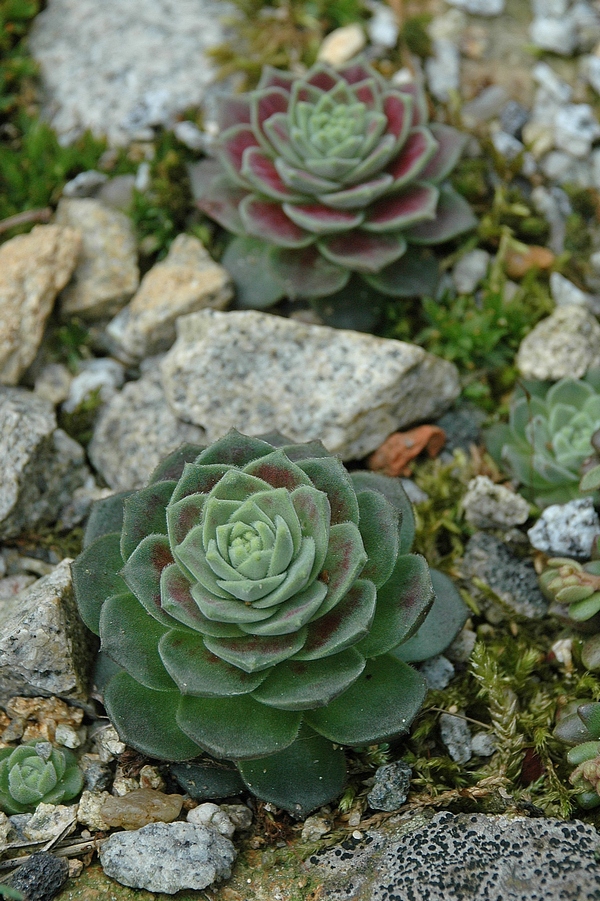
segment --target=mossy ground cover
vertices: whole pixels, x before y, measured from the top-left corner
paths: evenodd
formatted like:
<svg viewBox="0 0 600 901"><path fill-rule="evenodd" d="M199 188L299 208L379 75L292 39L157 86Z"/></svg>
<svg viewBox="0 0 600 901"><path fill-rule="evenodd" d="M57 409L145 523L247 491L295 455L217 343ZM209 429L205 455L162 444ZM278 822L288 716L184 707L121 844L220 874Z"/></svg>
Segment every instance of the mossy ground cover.
<svg viewBox="0 0 600 901"><path fill-rule="evenodd" d="M349 785L333 815L333 832L322 841L327 844L348 834L353 811L365 812L369 782L379 764L402 757L414 767L408 808L430 805L458 811L517 811L567 817L575 814L600 827L600 813L580 811L575 807L562 745L552 736L557 711L574 698L600 700L600 680L582 668L575 639L572 663L560 663L550 651L554 643L571 632L551 617L535 622L511 616L498 625L487 622L460 575L460 560L472 529L465 523L460 506L469 478L482 473L501 478L489 459L479 452L457 456L452 463L418 462L413 477L430 498L417 508L417 548L431 563L456 578L471 611L471 625L478 637L474 652L445 690L430 692L408 738L388 746L375 746L353 756ZM450 290L437 297L383 304L377 334L413 341L458 365L465 397L481 405L492 418L505 415L507 399L518 377L513 361L521 339L552 309L548 285L549 272L532 268L519 280L513 296L506 294L506 255L512 246L547 243L549 226L535 211L517 165L507 165L483 138L485 155L463 160L452 177L455 188L474 206L480 221L478 232L446 248L441 267L447 271L466 251L480 246L495 256L495 264L476 294L456 297ZM37 70L27 51L26 35L33 18L44 6L43 0L0 0L0 179L7 188L0 193L0 222L25 211L56 207L64 183L85 169L98 168L110 174L134 172L142 157L140 147L109 155L105 142L88 134L66 149L39 116ZM215 50L214 57L224 74L241 73L246 88L255 85L263 63L282 67L313 62L322 37L334 27L366 19L369 13L361 0L308 0L302 3L235 0L239 13L230 43ZM165 255L173 238L184 229L198 235L217 258L223 252L224 234L195 211L185 165L196 157L166 130L155 141L150 191L136 194L130 211L139 239L144 270ZM241 854L231 883L207 893L179 893L181 901L203 897L227 901L267 898L277 882L282 899L309 898L318 888L301 868L301 860L313 850L298 843L299 828L287 816L263 811ZM595 192L566 186L574 212L568 217L565 251L552 266L583 287L589 264L590 228L598 223L598 197ZM453 762L439 737L439 717L443 711L464 716L474 731L494 731L501 749L491 758L473 758L466 766ZM60 900L167 898L117 886L94 864L60 893ZM407 50L424 56L428 53L427 13L406 2L399 45L380 66L387 75L403 64ZM90 353L85 330L78 322L56 325L51 340L54 357L75 369L79 359ZM64 534L48 528L17 540L23 553L42 547L62 556L75 556L81 543L81 529ZM92 405L61 425L85 443L95 411ZM1 231L1 241L31 227L31 222Z"/></svg>

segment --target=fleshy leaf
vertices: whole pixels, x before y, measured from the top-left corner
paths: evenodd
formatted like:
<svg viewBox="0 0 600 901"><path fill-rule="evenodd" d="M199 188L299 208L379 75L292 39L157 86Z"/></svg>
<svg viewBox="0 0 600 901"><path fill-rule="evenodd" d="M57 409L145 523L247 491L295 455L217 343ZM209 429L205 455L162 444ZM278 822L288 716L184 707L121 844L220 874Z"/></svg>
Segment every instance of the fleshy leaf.
<svg viewBox="0 0 600 901"><path fill-rule="evenodd" d="M296 660L315 660L330 656L356 644L367 634L374 617L377 593L374 584L367 580L359 579L332 610L309 625L307 639L302 650L295 655Z"/></svg>
<svg viewBox="0 0 600 901"><path fill-rule="evenodd" d="M359 677L365 666L365 660L355 649L351 648L333 656L313 661L290 660L277 666L267 677L260 687L253 692L253 697L265 705L285 710L302 710L325 706L344 691Z"/></svg>
<svg viewBox="0 0 600 901"><path fill-rule="evenodd" d="M298 461L298 466L307 474L315 488L327 494L331 510L331 525L346 522L359 523L359 509L350 475L337 457L327 456L325 457L314 457Z"/></svg>
<svg viewBox="0 0 600 901"><path fill-rule="evenodd" d="M277 86L273 86L262 90L255 91L251 96L251 120L254 131L263 146L270 147L270 142L264 131L264 123L276 114L286 114L290 100L289 90Z"/></svg>
<svg viewBox="0 0 600 901"><path fill-rule="evenodd" d="M379 491L400 514L399 555L408 554L413 544L415 532L415 524L412 506L403 488L399 479L368 471L356 471L351 474L351 478L356 491L367 490Z"/></svg>
<svg viewBox="0 0 600 901"><path fill-rule="evenodd" d="M241 668L248 673L255 673L269 668L290 658L302 648L306 639L307 632L306 627L295 633L279 636L248 636L240 639L234 638L229 639L206 636L205 643L207 648L223 660Z"/></svg>
<svg viewBox="0 0 600 901"><path fill-rule="evenodd" d="M306 722L321 735L339 744L358 746L386 740L406 733L412 721L420 709L426 694L426 685L422 676L405 664L386 654L368 661L364 671L354 683L341 695L324 708L307 711L304 715Z"/></svg>
<svg viewBox="0 0 600 901"><path fill-rule="evenodd" d="M405 228L416 222L435 218L439 192L437 188L432 185L415 183L406 188L399 193L379 200L370 208L368 217L362 225L365 230L377 232L384 232Z"/></svg>
<svg viewBox="0 0 600 901"><path fill-rule="evenodd" d="M360 530L367 556L367 562L362 571L361 576L372 581L377 588L385 584L391 576L398 553L400 537L399 533L400 517L399 513L379 491L366 491L357 492L360 516Z"/></svg>
<svg viewBox="0 0 600 901"><path fill-rule="evenodd" d="M259 193L269 198L282 201L301 200L301 196L292 191L282 180L271 158L260 148L251 147L244 152L241 173Z"/></svg>
<svg viewBox="0 0 600 901"><path fill-rule="evenodd" d="M112 677L105 689L104 702L109 717L122 740L132 747L149 756L162 760L182 761L193 758L199 754L199 747L179 727L176 720L176 714L181 696L179 691L169 692L160 692L142 686L126 673L122 672Z"/></svg>
<svg viewBox="0 0 600 901"><path fill-rule="evenodd" d="M440 123L433 122L428 127L433 134L438 143L438 148L421 173L421 179L437 184L444 180L455 167L464 149L469 136L460 132L456 129Z"/></svg>
<svg viewBox="0 0 600 901"><path fill-rule="evenodd" d="M283 209L288 218L300 228L308 232L318 235L332 234L357 228L363 220L364 216L362 212L342 209L333 209L322 204L303 204L283 203Z"/></svg>
<svg viewBox="0 0 600 901"><path fill-rule="evenodd" d="M434 592L428 565L423 557L413 554L398 557L392 574L387 582L378 591L377 607L374 619L368 635L357 647L366 657L375 657L390 651L415 632L423 621L433 602Z"/></svg>
<svg viewBox="0 0 600 901"><path fill-rule="evenodd" d="M268 243L256 238L245 236L237 236L229 243L222 258L222 264L230 274L235 286L237 306L243 309L267 309L279 301L285 295L285 289L282 283L271 270L268 263L271 247Z"/></svg>
<svg viewBox="0 0 600 901"><path fill-rule="evenodd" d="M370 234L359 229L346 234L330 236L318 242L319 251L331 262L361 273L375 273L402 257L406 250L406 241L402 235L396 234Z"/></svg>
<svg viewBox="0 0 600 901"><path fill-rule="evenodd" d="M336 191L340 186L338 182L328 179L320 178L309 172L290 165L286 160L279 157L274 160L274 164L282 180L290 189L310 196L329 191Z"/></svg>
<svg viewBox="0 0 600 901"><path fill-rule="evenodd" d="M241 762L239 766L240 772L248 788L258 796L286 810L296 818L304 818L312 811L335 799L342 791L346 775L344 751L303 725L296 741L285 750L269 757Z"/></svg>
<svg viewBox="0 0 600 901"><path fill-rule="evenodd" d="M271 454L263 456L259 459L246 464L243 471L263 480L275 489L284 488L290 491L303 485L311 487L311 482L300 467L290 461L282 450L275 450Z"/></svg>
<svg viewBox="0 0 600 901"><path fill-rule="evenodd" d="M113 595L127 592L127 587L120 574L123 564L120 552L120 533L110 533L96 539L84 549L72 565L72 577L80 615L86 626L98 636L100 612L105 599Z"/></svg>
<svg viewBox="0 0 600 901"><path fill-rule="evenodd" d="M323 579L326 575L327 596L322 605L321 610L325 613L333 608L352 586L361 573L367 560L367 555L365 551L360 531L354 523L347 522L331 526L328 551L323 564Z"/></svg>
<svg viewBox="0 0 600 901"><path fill-rule="evenodd" d="M399 147L411 127L413 100L408 94L397 91L394 92L386 92L383 98L383 109L388 121L387 131L395 137Z"/></svg>
<svg viewBox="0 0 600 901"><path fill-rule="evenodd" d="M241 124L232 127L221 134L219 140L217 151L217 156L231 178L243 186L247 186L247 182L240 176L244 151L250 147L259 147L259 143L250 125Z"/></svg>
<svg viewBox="0 0 600 901"><path fill-rule="evenodd" d="M238 637L243 634L238 625L209 620L205 617L200 610L190 591L190 583L177 564L171 564L162 571L160 587L161 593L161 603L163 610L182 624L202 633L219 637Z"/></svg>
<svg viewBox="0 0 600 901"><path fill-rule="evenodd" d="M194 462L186 462L178 480L176 488L171 496L170 505L173 505L183 499L196 494L203 495L209 493L230 468L230 464L198 464Z"/></svg>
<svg viewBox="0 0 600 901"><path fill-rule="evenodd" d="M179 448L168 455L157 466L150 477L149 484L153 484L160 481L178 480L181 476L187 463L194 463L197 458L205 449L205 447L189 443L184 443Z"/></svg>
<svg viewBox="0 0 600 901"><path fill-rule="evenodd" d="M212 699L208 698L182 697L177 714L177 721L181 729L195 742L214 756L239 760L272 754L289 746L296 739L301 720L300 712L276 710L259 704L250 695L240 695L235 697Z"/></svg>
<svg viewBox="0 0 600 901"><path fill-rule="evenodd" d="M301 297L315 297L326 296L344 287L350 275L348 270L325 259L313 245L302 249L287 249L272 247L268 256L268 268L275 281L281 284L286 295L292 300Z"/></svg>
<svg viewBox="0 0 600 901"><path fill-rule="evenodd" d="M123 502L134 492L130 491L123 491L95 502L92 506L86 527L83 540L83 548L87 547L98 538L108 534L116 532L120 533L123 522Z"/></svg>
<svg viewBox="0 0 600 901"><path fill-rule="evenodd" d="M467 201L452 188L447 185L440 187L440 195L434 219L430 222L423 222L411 228L407 235L410 242L417 244L435 244L444 242L476 227L477 221Z"/></svg>
<svg viewBox="0 0 600 901"><path fill-rule="evenodd" d="M253 460L272 452L273 448L268 443L257 438L249 437L232 428L224 437L216 441L203 451L195 461L199 464L227 464L231 466L242 467Z"/></svg>
<svg viewBox="0 0 600 901"><path fill-rule="evenodd" d="M335 209L350 210L367 206L387 191L395 180L393 174L384 173L369 180L349 188L326 194L321 193L319 199L322 203Z"/></svg>
<svg viewBox="0 0 600 901"><path fill-rule="evenodd" d="M158 642L167 631L166 627L158 623L141 605L133 595L127 593L108 598L103 606L100 618L100 631L102 643L102 650L140 684L155 691L174 691L176 686L166 670L158 653Z"/></svg>
<svg viewBox="0 0 600 901"><path fill-rule="evenodd" d="M150 485L135 492L125 500L124 505L123 525L121 535L121 550L122 558L126 561L143 539L151 534L167 534L166 509L177 483L173 481L162 481Z"/></svg>
<svg viewBox="0 0 600 901"><path fill-rule="evenodd" d="M438 284L440 275L438 260L428 251L409 247L403 256L377 273L364 273L363 278L371 286L387 296L406 298L434 295Z"/></svg>
<svg viewBox="0 0 600 901"><path fill-rule="evenodd" d="M248 195L249 185L241 186L232 184L230 178L224 175L218 175L209 185L197 202L198 208L208 216L215 220L221 226L234 235L243 235L245 230L239 211L239 205Z"/></svg>
<svg viewBox="0 0 600 901"><path fill-rule="evenodd" d="M222 132L237 124L251 124L251 115L250 100L247 95L231 94L223 94L219 99L217 111L217 121L220 131Z"/></svg>
<svg viewBox="0 0 600 901"><path fill-rule="evenodd" d="M200 636L187 632L173 630L168 632L161 638L158 651L166 669L183 695L213 698L235 696L249 693L258 687L265 678L265 673L248 673L227 663L207 650Z"/></svg>
<svg viewBox="0 0 600 901"><path fill-rule="evenodd" d="M253 635L285 635L296 632L305 625L318 612L327 593L327 586L321 581L317 581L278 606L270 618L257 623L245 624L241 626L244 632Z"/></svg>
<svg viewBox="0 0 600 901"><path fill-rule="evenodd" d="M262 70L260 79L257 88L259 90L275 87L280 87L289 92L294 82L297 78L293 73L274 68L270 65L265 65Z"/></svg>
<svg viewBox="0 0 600 901"><path fill-rule="evenodd" d="M198 525L206 499L205 495L192 495L170 504L167 510L167 525L170 544L173 548L177 548L185 539L188 533Z"/></svg>
<svg viewBox="0 0 600 901"><path fill-rule="evenodd" d="M238 771L233 765L229 765L224 761L218 761L206 755L203 760L197 760L192 763L184 763L174 764L169 767L169 772L183 791L195 800L214 800L241 794L244 789L244 784Z"/></svg>
<svg viewBox="0 0 600 901"><path fill-rule="evenodd" d="M292 221L285 213L281 204L260 199L254 195L250 195L241 202L239 207L240 215L245 227L250 234L265 241L269 241L280 247L302 248L314 241L314 235L308 233Z"/></svg>
<svg viewBox="0 0 600 901"><path fill-rule="evenodd" d="M463 627L468 615L468 610L452 581L444 574L432 568L431 578L435 594L435 599L421 627L411 638L393 651L393 655L406 662L421 661L442 653L454 639Z"/></svg>
<svg viewBox="0 0 600 901"><path fill-rule="evenodd" d="M315 543L315 557L313 567L309 577L310 582L321 569L326 555L329 542L329 534L331 511L328 499L324 492L302 486L296 489L291 493L290 497L299 522L302 534L313 539Z"/></svg>
<svg viewBox="0 0 600 901"><path fill-rule="evenodd" d="M436 141L427 128L420 127L412 130L397 156L388 166L387 171L392 175L394 182L394 189L399 188L420 175L422 177L422 171L435 154L438 146Z"/></svg>
<svg viewBox="0 0 600 901"><path fill-rule="evenodd" d="M168 540L164 535L148 535L138 546L128 560L121 572L124 580L129 588L152 616L159 622L169 626L173 623L171 617L165 614L161 609L160 578L163 569L174 562Z"/></svg>
<svg viewBox="0 0 600 901"><path fill-rule="evenodd" d="M340 290L335 293L323 298L310 297L310 304L326 325L337 328L357 331L370 332L374 331L378 325L381 314L381 304L383 299L381 293L373 289L356 273L351 273L347 284Z"/></svg>

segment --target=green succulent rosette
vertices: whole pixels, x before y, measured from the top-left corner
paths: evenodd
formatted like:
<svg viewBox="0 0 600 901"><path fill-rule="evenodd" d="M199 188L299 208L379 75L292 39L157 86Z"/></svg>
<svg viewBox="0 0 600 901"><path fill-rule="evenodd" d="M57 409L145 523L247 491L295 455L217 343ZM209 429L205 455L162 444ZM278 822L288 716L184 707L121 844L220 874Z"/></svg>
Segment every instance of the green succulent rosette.
<svg viewBox="0 0 600 901"><path fill-rule="evenodd" d="M576 799L579 806L585 809L592 809L600 806L600 702L587 702L583 703L573 702L572 707L559 721L555 729L554 736L572 746L567 754L567 762L575 768L568 779L577 791Z"/></svg>
<svg viewBox="0 0 600 901"><path fill-rule="evenodd" d="M486 445L492 457L519 484L521 493L540 507L566 502L580 496L581 466L593 452L591 438L600 427L600 370L590 370L582 380L565 378L550 386L543 382L527 382L515 395L510 411L508 424L498 424L487 430L484 435Z"/></svg>
<svg viewBox="0 0 600 901"><path fill-rule="evenodd" d="M280 436L252 438L233 432L205 449L186 445L159 467L147 488L98 503L89 521L84 550L73 566L76 595L83 620L100 637L102 652L114 665L105 669L104 704L123 741L153 757L182 762L203 753L235 761L244 784L256 794L295 812L305 812L338 795L345 778L343 745L362 746L405 733L426 695L422 677L401 658L401 645L418 631L435 598L432 580L425 558L409 553L413 535L412 509L397 481L370 473L352 474L318 442L292 445ZM439 607L442 624L422 632L409 660L440 652L464 623L465 611L459 597L444 583Z"/></svg>
<svg viewBox="0 0 600 901"><path fill-rule="evenodd" d="M428 121L427 99L415 80L396 85L382 77L364 58L357 58L337 70L320 62L301 75L265 67L256 91L222 98L219 110L220 134L215 146L215 158L202 161L194 171L199 208L234 236L222 260L236 283L238 305L265 309L283 297L316 299L330 296L351 305L351 295L409 297L434 291L439 269L429 246L445 242L474 227L477 222L467 202L452 187L448 179L465 146L467 136L447 125Z"/></svg>
<svg viewBox="0 0 600 901"><path fill-rule="evenodd" d="M55 748L48 742L35 740L13 748L0 748L0 810L9 815L33 811L40 803L57 804L73 799L81 792L83 785L83 777L74 755L68 750Z"/></svg>

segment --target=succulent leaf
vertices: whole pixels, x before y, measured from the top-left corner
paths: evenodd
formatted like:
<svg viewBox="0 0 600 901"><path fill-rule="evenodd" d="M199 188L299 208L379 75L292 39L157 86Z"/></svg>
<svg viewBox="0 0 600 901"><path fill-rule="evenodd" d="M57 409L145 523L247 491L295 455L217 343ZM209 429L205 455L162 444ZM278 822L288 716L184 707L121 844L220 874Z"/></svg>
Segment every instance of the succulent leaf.
<svg viewBox="0 0 600 901"><path fill-rule="evenodd" d="M34 739L15 748L9 747L0 749L0 809L6 814L12 815L26 813L34 810L40 803L57 804L71 800L81 793L83 786L83 776L78 767L76 757L68 750L55 748L48 742Z"/></svg>

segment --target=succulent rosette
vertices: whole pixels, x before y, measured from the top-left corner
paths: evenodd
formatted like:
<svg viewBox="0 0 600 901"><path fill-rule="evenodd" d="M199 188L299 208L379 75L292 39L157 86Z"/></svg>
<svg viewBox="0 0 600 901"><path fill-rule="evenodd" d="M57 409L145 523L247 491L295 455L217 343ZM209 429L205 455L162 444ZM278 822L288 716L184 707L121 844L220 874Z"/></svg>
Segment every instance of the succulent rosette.
<svg viewBox="0 0 600 901"><path fill-rule="evenodd" d="M402 659L402 645L408 660L422 659L445 648L464 621L465 609L448 579L434 575L442 593L435 603L435 622L420 627L434 600L433 582L425 559L409 552L413 534L412 509L397 481L370 473L350 473L318 442L295 445L278 436L252 438L233 432L207 448L185 446L160 465L147 488L98 503L89 519L84 550L73 566L77 600L84 622L101 637L102 653L114 663L103 690L107 713L124 741L152 757L180 762L203 753L235 761L244 782L254 793L295 812L305 812L338 795L345 777L343 745L361 746L405 733L426 694L423 678Z"/></svg>
<svg viewBox="0 0 600 901"><path fill-rule="evenodd" d="M0 749L0 809L7 814L17 814L33 811L40 803L57 804L73 799L81 792L83 785L83 776L78 766L75 756L68 750L54 748L49 742L34 740L14 748L10 747Z"/></svg>
<svg viewBox="0 0 600 901"><path fill-rule="evenodd" d="M590 370L582 380L564 378L550 386L544 382L526 382L523 390L517 392L511 406L508 424L493 425L484 435L487 448L492 456L519 484L521 493L542 507L557 503L564 503L580 496L580 481L583 463L593 454L592 436L600 427L600 370Z"/></svg>
<svg viewBox="0 0 600 901"><path fill-rule="evenodd" d="M206 160L195 173L200 209L237 237L228 247L223 261L233 274L241 306L266 308L284 296L318 298L333 295L345 288L354 273L379 292L400 298L430 292L437 278L436 259L422 248L448 240L476 225L468 203L446 182L463 149L467 137L448 125L428 122L427 99L414 81L395 85L387 81L361 58L338 70L319 62L302 77L266 66L256 91L222 99L220 111L220 136L216 146L216 160Z"/></svg>
<svg viewBox="0 0 600 901"><path fill-rule="evenodd" d="M567 753L567 762L575 768L568 779L577 791L576 799L581 808L590 809L600 806L600 702L573 702L565 711L555 729L555 737L573 746Z"/></svg>

